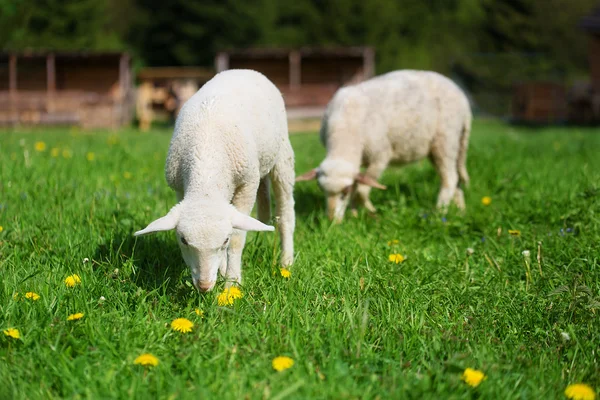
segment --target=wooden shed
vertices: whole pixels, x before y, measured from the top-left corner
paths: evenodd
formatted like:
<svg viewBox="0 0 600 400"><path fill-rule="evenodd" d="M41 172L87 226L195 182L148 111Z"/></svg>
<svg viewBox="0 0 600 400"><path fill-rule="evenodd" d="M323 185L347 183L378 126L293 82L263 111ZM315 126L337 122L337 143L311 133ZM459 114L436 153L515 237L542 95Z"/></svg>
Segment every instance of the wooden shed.
<svg viewBox="0 0 600 400"><path fill-rule="evenodd" d="M153 120L158 119L173 119L178 113L181 107L200 87L214 76L214 70L198 67L148 67L140 70L137 75L139 84L137 92L136 109L139 125L141 130L149 129Z"/></svg>
<svg viewBox="0 0 600 400"><path fill-rule="evenodd" d="M547 124L564 123L567 118L567 103L565 87L561 83L538 81L528 81L515 84L513 92L512 109L512 118L514 122L536 124Z"/></svg>
<svg viewBox="0 0 600 400"><path fill-rule="evenodd" d="M591 81L591 97L590 101L594 122L600 122L600 6L598 6L590 15L583 18L580 23L580 27L584 29L589 35L589 52L588 50Z"/></svg>
<svg viewBox="0 0 600 400"><path fill-rule="evenodd" d="M86 128L117 128L131 121L133 109L132 78L129 56L124 53L106 52L23 52L21 53L0 53L0 125L37 124L57 124L76 125Z"/></svg>
<svg viewBox="0 0 600 400"><path fill-rule="evenodd" d="M305 48L293 49L271 48L251 49L224 51L217 54L215 62L215 67L218 72L229 69L240 68L247 68L256 70L264 74L277 85L284 97L289 113L293 115L295 109L314 110L319 114L338 88L346 84L359 82L371 78L374 74L374 50L369 47L345 47L343 48Z"/></svg>

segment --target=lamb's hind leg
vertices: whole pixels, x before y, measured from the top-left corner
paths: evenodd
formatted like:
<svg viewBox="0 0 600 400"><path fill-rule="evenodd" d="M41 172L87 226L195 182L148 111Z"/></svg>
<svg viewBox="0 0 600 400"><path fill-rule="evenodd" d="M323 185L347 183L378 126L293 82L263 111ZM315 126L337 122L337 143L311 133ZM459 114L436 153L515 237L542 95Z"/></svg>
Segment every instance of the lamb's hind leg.
<svg viewBox="0 0 600 400"><path fill-rule="evenodd" d="M445 148L444 143L438 143L438 145L432 148L431 157L433 163L441 179L441 186L437 201L437 207L441 209L446 210L453 198L457 200L457 205L460 207L459 201L462 200L464 206L464 200L462 197L462 191L457 193L459 178L457 168L456 152Z"/></svg>
<svg viewBox="0 0 600 400"><path fill-rule="evenodd" d="M282 266L289 266L293 263L294 255L294 249L293 238L295 226L295 217L293 193L295 177L293 151L289 145L286 145L277 163L271 172L271 176L276 202L276 215L279 219L278 227L282 249L281 262Z"/></svg>

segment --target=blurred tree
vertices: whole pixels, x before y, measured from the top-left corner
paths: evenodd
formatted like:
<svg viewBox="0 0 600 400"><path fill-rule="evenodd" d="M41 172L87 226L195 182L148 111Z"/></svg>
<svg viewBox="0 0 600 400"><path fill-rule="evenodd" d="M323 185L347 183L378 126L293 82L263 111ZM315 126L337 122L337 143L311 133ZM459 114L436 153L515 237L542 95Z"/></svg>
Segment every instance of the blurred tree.
<svg viewBox="0 0 600 400"><path fill-rule="evenodd" d="M586 37L576 26L579 18L589 12L599 0L327 0L197 0L0 0L0 46L4 49L41 48L50 49L127 49L146 65L212 65L215 53L221 49L247 47L341 46L370 45L377 49L377 73L402 68L431 69L446 73L460 69L465 77L507 79L513 77L499 61L483 61L482 54L530 54L535 56L526 59L540 71L558 71L569 76L587 70ZM503 55L505 61L519 69L517 57Z"/></svg>
<svg viewBox="0 0 600 400"><path fill-rule="evenodd" d="M92 50L99 49L117 49L122 47L122 42L118 34L112 30L111 23L110 3L106 1L88 0L0 0L0 43L3 49L58 49L63 50L86 49Z"/></svg>

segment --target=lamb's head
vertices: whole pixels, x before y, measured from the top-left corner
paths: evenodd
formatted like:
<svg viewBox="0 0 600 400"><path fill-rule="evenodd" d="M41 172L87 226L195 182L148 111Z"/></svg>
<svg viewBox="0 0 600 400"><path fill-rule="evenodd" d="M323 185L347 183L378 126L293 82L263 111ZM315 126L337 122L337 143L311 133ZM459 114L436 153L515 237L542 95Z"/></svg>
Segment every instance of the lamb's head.
<svg viewBox="0 0 600 400"><path fill-rule="evenodd" d="M211 290L215 285L219 268L227 265L227 252L234 229L246 231L273 231L274 228L238 211L232 205L218 206L211 204L199 202L188 202L184 200L172 208L167 215L151 223L144 229L135 233L135 237L160 231L175 230L182 255L191 272L193 281L198 290L205 292Z"/></svg>
<svg viewBox="0 0 600 400"><path fill-rule="evenodd" d="M381 189L387 188L374 179L360 172L357 166L345 160L326 158L318 167L296 178L296 181L303 181L317 179L318 184L325 193L327 198L327 206L329 219L339 223L343 218L349 203L355 192L358 183Z"/></svg>

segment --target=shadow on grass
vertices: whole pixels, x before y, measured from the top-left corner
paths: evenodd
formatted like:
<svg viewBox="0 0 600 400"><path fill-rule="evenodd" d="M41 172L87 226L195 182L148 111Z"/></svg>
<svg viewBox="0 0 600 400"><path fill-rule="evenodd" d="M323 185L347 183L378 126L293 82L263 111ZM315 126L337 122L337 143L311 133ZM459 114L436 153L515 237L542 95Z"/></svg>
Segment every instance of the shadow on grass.
<svg viewBox="0 0 600 400"><path fill-rule="evenodd" d="M182 290L187 292L182 275L188 269L181 255L179 247L171 235L163 234L150 235L136 238L131 234L117 233L109 242L99 246L94 256L94 260L98 260L103 265L107 264L114 268L120 268L131 260L136 267L135 273L131 277L131 281L138 286L149 291L158 289L162 287L167 293L176 294Z"/></svg>

